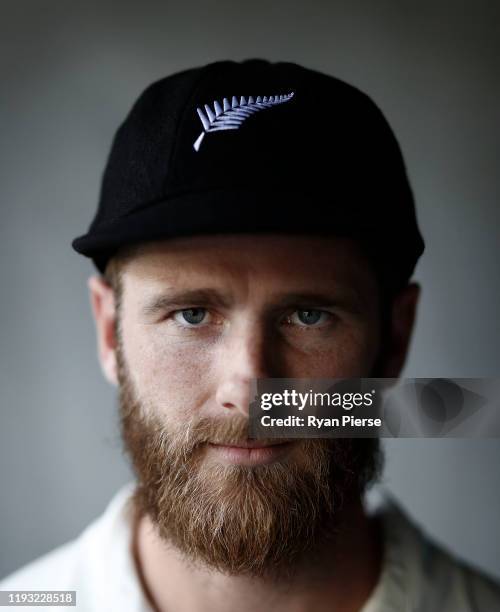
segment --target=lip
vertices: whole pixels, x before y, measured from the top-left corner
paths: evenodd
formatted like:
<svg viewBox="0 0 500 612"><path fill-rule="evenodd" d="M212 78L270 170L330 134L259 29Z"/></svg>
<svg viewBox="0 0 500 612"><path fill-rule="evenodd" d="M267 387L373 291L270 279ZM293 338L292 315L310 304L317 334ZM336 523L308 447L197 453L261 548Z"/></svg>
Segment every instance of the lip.
<svg viewBox="0 0 500 612"><path fill-rule="evenodd" d="M292 441L278 442L247 441L240 442L236 445L229 445L209 443L209 447L219 460L225 463L236 465L245 465L249 466L270 464L282 457L288 453L293 443Z"/></svg>

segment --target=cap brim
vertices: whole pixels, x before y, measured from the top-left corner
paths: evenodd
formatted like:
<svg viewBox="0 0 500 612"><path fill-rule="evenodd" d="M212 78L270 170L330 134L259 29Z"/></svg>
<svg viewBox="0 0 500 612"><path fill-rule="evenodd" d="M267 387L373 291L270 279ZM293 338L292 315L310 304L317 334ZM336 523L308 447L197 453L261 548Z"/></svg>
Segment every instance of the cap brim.
<svg viewBox="0 0 500 612"><path fill-rule="evenodd" d="M92 259L102 273L110 257L121 247L146 241L154 241L194 235L240 233L273 233L358 236L367 241L373 235L374 219L367 215L365 209L363 216L358 212L363 209L355 203L347 207L345 200L337 205L326 198L325 194L306 193L302 191L288 191L266 188L265 192L246 188L228 189L179 194L162 201L149 204L112 222L90 229L88 233L74 239L72 245L76 252ZM423 242L420 235L415 235L413 241L408 239L407 230L402 232L405 237L404 243L398 246L406 252L398 251L399 263L407 262L409 252L414 264L423 250ZM377 237L381 249L389 246L380 233Z"/></svg>

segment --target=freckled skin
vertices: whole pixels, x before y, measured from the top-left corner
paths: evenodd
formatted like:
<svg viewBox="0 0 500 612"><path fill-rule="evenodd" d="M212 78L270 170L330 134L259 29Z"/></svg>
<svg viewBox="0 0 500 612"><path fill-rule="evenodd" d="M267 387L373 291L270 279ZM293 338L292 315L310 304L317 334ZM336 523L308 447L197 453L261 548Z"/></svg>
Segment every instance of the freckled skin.
<svg viewBox="0 0 500 612"><path fill-rule="evenodd" d="M316 378L369 376L379 349L379 298L377 281L371 266L354 242L347 239L303 236L273 235L249 236L222 235L185 238L145 245L124 267L121 322L124 350L131 374L144 402L150 402L169 419L178 419L195 411L206 416L217 416L231 407L243 408L248 401L250 379L258 377L305 377ZM143 308L153 296L170 289L194 289L214 288L228 297L230 304L225 306L184 303L154 314L143 314ZM298 293L322 294L329 299L328 305L317 305L314 300L299 304L300 308L321 311L321 320L315 325L306 325L299 318L295 304L285 305L280 301L283 296ZM204 320L194 328L183 319L181 309L206 308Z"/></svg>
<svg viewBox="0 0 500 612"><path fill-rule="evenodd" d="M406 358L420 291L419 285L411 282L392 297L381 338L380 293L374 270L354 242L347 239L283 235L211 235L148 243L130 252L121 263L123 273L119 314L113 289L101 276L88 279L92 308L96 324L99 360L107 380L120 387L122 413L128 426L121 429L140 481L140 506L147 512L135 526L134 555L147 592L156 609L255 610L268 601L273 610L360 610L378 580L381 558L376 527L365 514L359 491L376 474L377 448L367 440L338 439L322 463L319 443L292 446L283 459L259 468L250 481L239 466L225 466L221 455L203 448L188 459L188 473L176 466L186 460L181 451L173 457L164 453L170 448L182 450L189 425L204 419L206 424L234 423L235 409L247 413L251 379L262 377L320 378L376 376L398 378ZM321 530L331 521L345 524L342 532L335 531L335 546L319 546L314 565L306 554L305 565L297 566L292 590L282 591L280 581L242 576L239 570L272 572L277 554L290 559L294 551L309 551L311 520ZM221 515L232 539L212 537ZM187 551L208 563L208 569L187 564L183 554ZM328 515L329 502L340 494L342 501L338 518ZM316 484L325 495L317 507L329 516L311 510L310 499L318 500ZM288 501L293 498L305 511L290 515ZM213 567L237 568L237 576L215 571ZM172 302L172 292L192 294ZM170 544L177 533L179 548ZM246 530L250 524L253 536L249 541ZM115 335L117 319L122 333ZM197 477L210 473L206 481Z"/></svg>

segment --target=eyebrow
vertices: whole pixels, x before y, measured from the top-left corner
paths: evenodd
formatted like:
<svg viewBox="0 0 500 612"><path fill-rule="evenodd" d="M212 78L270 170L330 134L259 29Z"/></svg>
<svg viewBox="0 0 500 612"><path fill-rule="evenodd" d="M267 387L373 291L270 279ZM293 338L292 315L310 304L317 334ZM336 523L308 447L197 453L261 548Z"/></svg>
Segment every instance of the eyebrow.
<svg viewBox="0 0 500 612"><path fill-rule="evenodd" d="M228 308L232 305L233 301L219 291L208 288L202 288L198 289L178 290L168 291L154 297L146 303L142 309L142 313L146 316L151 316L168 308L174 306L184 306L188 304L195 304L203 306L213 305L221 307Z"/></svg>
<svg viewBox="0 0 500 612"><path fill-rule="evenodd" d="M331 292L327 293L310 291L288 293L278 296L275 301L275 305L271 306L270 310L277 308L282 308L288 306L300 307L333 306L344 308L354 312L358 312L362 310L363 304L363 298L361 294L353 288L342 287L338 286L331 286Z"/></svg>
<svg viewBox="0 0 500 612"><path fill-rule="evenodd" d="M200 288L198 289L176 290L166 291L153 297L142 307L141 311L144 316L149 317L164 311L169 308L193 305L206 307L215 306L227 309L234 305L234 298L212 288ZM266 309L271 311L288 306L302 307L321 306L332 306L345 307L352 311L361 311L364 301L362 296L355 288L332 287L331 294L305 291L286 293L274 297L273 304Z"/></svg>

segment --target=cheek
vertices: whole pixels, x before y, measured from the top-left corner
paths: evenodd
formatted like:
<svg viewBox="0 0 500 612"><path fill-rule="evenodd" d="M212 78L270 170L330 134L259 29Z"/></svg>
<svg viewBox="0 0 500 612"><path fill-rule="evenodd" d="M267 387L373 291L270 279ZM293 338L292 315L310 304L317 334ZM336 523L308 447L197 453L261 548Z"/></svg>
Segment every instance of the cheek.
<svg viewBox="0 0 500 612"><path fill-rule="evenodd" d="M211 347L194 342L182 342L170 340L150 326L138 326L124 330L123 337L124 352L132 381L142 400L153 408L156 414L172 415L178 417L183 415L187 416L200 409L207 400L213 377L213 351Z"/></svg>
<svg viewBox="0 0 500 612"><path fill-rule="evenodd" d="M338 328L331 338L315 344L311 343L307 350L301 350L287 351L286 362L287 376L294 378L353 378L370 376L379 350L379 337L376 325L360 324Z"/></svg>

